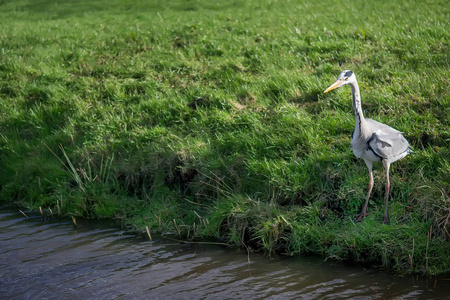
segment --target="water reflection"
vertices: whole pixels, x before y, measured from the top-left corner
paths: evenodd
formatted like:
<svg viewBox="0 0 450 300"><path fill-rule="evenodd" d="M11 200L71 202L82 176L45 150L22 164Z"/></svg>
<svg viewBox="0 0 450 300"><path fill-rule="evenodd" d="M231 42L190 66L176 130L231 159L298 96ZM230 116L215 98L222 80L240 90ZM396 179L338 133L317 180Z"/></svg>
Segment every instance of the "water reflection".
<svg viewBox="0 0 450 300"><path fill-rule="evenodd" d="M335 262L328 262L315 258L279 258L271 259L258 255L251 255L249 264L246 253L214 245L181 244L168 240L157 238L152 242L118 228L108 221L79 221L77 230L70 221L42 221L39 216L25 218L16 208L4 207L0 210L0 267L1 273L0 298L17 299L130 299L248 299L432 299L444 298L450 295L450 284L439 280L434 288L434 280L399 278L374 270L366 270L360 267L351 267Z"/></svg>

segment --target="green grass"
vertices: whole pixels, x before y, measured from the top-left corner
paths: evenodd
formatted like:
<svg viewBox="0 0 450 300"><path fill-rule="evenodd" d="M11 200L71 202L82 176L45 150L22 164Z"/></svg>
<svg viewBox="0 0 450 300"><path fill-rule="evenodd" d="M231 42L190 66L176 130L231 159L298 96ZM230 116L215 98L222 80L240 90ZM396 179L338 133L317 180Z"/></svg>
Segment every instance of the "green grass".
<svg viewBox="0 0 450 300"><path fill-rule="evenodd" d="M346 3L333 1L153 1L81 1L0 1L0 199L33 208L59 206L63 213L89 218L113 218L136 228L176 232L189 237L222 239L231 244L290 254L315 253L328 258L356 261L388 268L394 271L435 274L450 271L450 183L449 8L446 1L355 1ZM354 125L350 89L344 88L326 95L322 93L344 68L353 70L359 79L365 116L386 123L403 132L416 152L391 167L390 225L382 225L385 177L381 164L375 166L375 185L369 207L372 214L362 223L354 224L352 220L362 207L369 177L364 162L354 157L349 146Z"/></svg>

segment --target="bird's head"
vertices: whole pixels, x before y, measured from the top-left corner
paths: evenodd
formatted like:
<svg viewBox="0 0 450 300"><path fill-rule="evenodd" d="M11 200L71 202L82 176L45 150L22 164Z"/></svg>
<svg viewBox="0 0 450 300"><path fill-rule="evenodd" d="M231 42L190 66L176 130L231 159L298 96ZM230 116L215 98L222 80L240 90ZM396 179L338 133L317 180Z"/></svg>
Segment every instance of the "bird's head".
<svg viewBox="0 0 450 300"><path fill-rule="evenodd" d="M351 83L356 81L356 78L353 72L349 70L344 70L346 71L342 71L338 77L337 81L335 82L324 91L324 93L326 93L334 89Z"/></svg>

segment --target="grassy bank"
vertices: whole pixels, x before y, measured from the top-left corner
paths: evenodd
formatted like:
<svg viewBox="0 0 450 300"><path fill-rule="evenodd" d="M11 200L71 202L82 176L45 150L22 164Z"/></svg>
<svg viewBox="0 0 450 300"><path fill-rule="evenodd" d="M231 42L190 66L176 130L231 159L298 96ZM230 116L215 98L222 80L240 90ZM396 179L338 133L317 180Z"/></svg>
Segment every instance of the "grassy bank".
<svg viewBox="0 0 450 300"><path fill-rule="evenodd" d="M171 231L186 237L222 239L231 244L291 254L319 254L329 258L356 261L385 267L399 272L440 273L450 270L450 182L449 7L445 1L380 1L369 4L364 1L345 3L333 1L166 1L79 1L0 1L0 198L5 201L86 218L113 218L142 230ZM361 208L368 182L366 165L352 155L349 144L354 125L350 91L347 87L324 96L323 91L343 69L353 69L359 81L365 115L401 130L416 152L391 167L390 225L382 225L385 176L381 164L375 166L375 184L369 209L372 213L365 222L356 224L352 221Z"/></svg>

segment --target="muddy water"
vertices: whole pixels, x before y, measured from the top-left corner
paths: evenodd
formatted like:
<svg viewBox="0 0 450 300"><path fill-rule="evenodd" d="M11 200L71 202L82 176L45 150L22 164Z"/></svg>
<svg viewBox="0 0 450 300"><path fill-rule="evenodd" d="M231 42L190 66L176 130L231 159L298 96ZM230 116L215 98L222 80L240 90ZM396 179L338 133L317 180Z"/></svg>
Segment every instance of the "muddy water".
<svg viewBox="0 0 450 300"><path fill-rule="evenodd" d="M5 299L351 299L442 299L450 297L450 281L409 278L399 278L379 271L349 266L334 262L326 262L318 258L269 258L259 255L250 255L250 263L246 253L216 245L187 245L160 238L151 241L123 230L109 222L78 221L77 230L70 221L42 221L40 217L32 214L26 219L16 208L1 207L0 215L0 298Z"/></svg>

